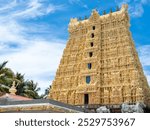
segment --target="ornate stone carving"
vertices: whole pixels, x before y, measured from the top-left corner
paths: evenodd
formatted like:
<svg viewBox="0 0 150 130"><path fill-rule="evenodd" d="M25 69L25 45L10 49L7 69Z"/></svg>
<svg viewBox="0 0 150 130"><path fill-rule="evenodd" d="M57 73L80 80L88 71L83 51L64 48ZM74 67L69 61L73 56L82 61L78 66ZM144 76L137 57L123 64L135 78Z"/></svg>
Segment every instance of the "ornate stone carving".
<svg viewBox="0 0 150 130"><path fill-rule="evenodd" d="M110 110L105 107L107 106L102 106L96 109L97 114L98 113L110 113Z"/></svg>
<svg viewBox="0 0 150 130"><path fill-rule="evenodd" d="M144 110L143 109L147 106L143 103L138 103L140 102L136 103L136 105L128 105L127 103L123 103L122 105L121 112L124 113L144 113Z"/></svg>
<svg viewBox="0 0 150 130"><path fill-rule="evenodd" d="M100 16L96 10L93 11L89 19L79 21L75 18L70 20L69 29L70 36L63 54L60 64L56 73L56 77L52 84L52 87L50 91L49 98L56 100L74 105L94 104L107 105L120 105L123 103L132 103L143 102L147 105L150 104L150 90L146 79L143 72L142 67L137 54L134 43L131 36L129 29L130 24L127 9L127 5L123 5L119 11L104 15Z"/></svg>
<svg viewBox="0 0 150 130"><path fill-rule="evenodd" d="M11 88L9 90L10 94L16 95L17 89L16 91L15 81L13 81Z"/></svg>

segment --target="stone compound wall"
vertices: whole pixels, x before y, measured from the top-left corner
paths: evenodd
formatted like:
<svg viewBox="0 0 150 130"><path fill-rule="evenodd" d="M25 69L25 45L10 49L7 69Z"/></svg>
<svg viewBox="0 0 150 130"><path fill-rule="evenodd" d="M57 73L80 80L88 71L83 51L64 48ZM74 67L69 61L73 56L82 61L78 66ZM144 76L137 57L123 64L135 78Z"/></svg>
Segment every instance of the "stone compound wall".
<svg viewBox="0 0 150 130"><path fill-rule="evenodd" d="M147 81L144 75L135 47L129 28L130 24L127 9L127 5L123 5L121 10L115 12L100 16L96 10L93 10L91 15L89 19L81 21L79 21L75 18L70 20L69 29L70 36L65 49L57 71L55 79L52 84L52 88L50 91L49 98L73 105L82 105L86 103L91 104L98 104L102 105L109 104L122 104L123 102L128 103L145 102L143 103L148 104L149 100L150 92Z"/></svg>

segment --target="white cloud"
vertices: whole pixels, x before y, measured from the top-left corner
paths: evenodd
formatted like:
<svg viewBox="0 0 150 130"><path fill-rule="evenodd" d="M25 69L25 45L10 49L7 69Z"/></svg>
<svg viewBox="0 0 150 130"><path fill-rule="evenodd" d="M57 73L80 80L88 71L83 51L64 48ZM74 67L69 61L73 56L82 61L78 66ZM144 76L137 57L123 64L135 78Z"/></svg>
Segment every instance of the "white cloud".
<svg viewBox="0 0 150 130"><path fill-rule="evenodd" d="M22 33L21 35L22 31L23 33L24 27L20 25L15 21L11 20L13 21L7 21L9 22L4 21L4 18L3 21L0 21L0 42L13 42L11 41L16 42L23 43L23 39L24 40Z"/></svg>
<svg viewBox="0 0 150 130"><path fill-rule="evenodd" d="M32 79L36 81L38 81L40 87L42 87L42 89L47 88L49 83L51 82L50 80L50 76L54 76L56 71L59 64L60 59L64 48L64 41L55 41L51 42L43 41L38 41L34 40L36 41L32 41L29 43L33 46L27 46L15 52L7 54L0 56L0 62L7 60L9 61L7 66L11 68L15 71L20 72L26 75L24 76L28 79ZM45 75L49 77L49 81L46 80L41 77L44 77Z"/></svg>
<svg viewBox="0 0 150 130"><path fill-rule="evenodd" d="M13 71L16 71L21 73L24 74L27 79L32 79L39 84L39 88L40 86L42 91L50 85L52 79L49 77L54 77L57 68L59 63L64 46L65 41L57 39L58 38L53 38L54 33L51 29L49 25L45 24L44 25L44 26L39 23L38 24L30 23L27 24L23 21L29 18L31 19L35 19L36 17L40 17L44 15L47 15L56 11L59 10L63 9L63 6L59 5L54 5L49 2L49 0L44 0L45 2L41 0L25 0L27 1L19 0L9 0L6 2L1 2L0 5L0 59L0 63L1 63L6 60L8 60L9 61L7 66L13 69ZM52 40L47 40L44 35L44 32L47 32L48 30L51 35L48 38ZM43 37L38 35L39 32L43 32ZM31 34L34 33L34 35Z"/></svg>
<svg viewBox="0 0 150 130"><path fill-rule="evenodd" d="M71 4L78 3L82 0L69 0L69 1Z"/></svg>
<svg viewBox="0 0 150 130"><path fill-rule="evenodd" d="M76 4L84 8L88 9L87 3L86 5L82 0L68 0L70 4Z"/></svg>
<svg viewBox="0 0 150 130"><path fill-rule="evenodd" d="M18 51L14 53L9 55L6 58L11 62L9 63L14 69L17 64L18 66L18 71L25 71L22 73L25 73L30 74L30 73L34 76L38 75L37 74L49 71L51 73L49 74L54 74L55 71L59 62L60 58L61 55L64 47L64 45L56 42L52 43L45 41L34 41L30 42L32 45L31 47L29 46L22 48ZM25 66L25 67L23 66L24 64Z"/></svg>
<svg viewBox="0 0 150 130"><path fill-rule="evenodd" d="M128 4L129 6L129 12L132 18L133 17L141 17L144 13L144 7L143 6L150 2L150 0L115 0L116 3L120 6L123 4Z"/></svg>
<svg viewBox="0 0 150 130"><path fill-rule="evenodd" d="M143 67L149 67L150 69L150 55L149 51L150 49L150 45L143 45L145 46L141 46L138 48L139 56L141 62ZM148 81L148 82L150 86L150 70L149 69L145 69L144 72Z"/></svg>
<svg viewBox="0 0 150 130"><path fill-rule="evenodd" d="M10 4L6 4L4 7L4 5L0 6L0 11L5 11L9 10L13 8L17 5L17 1L15 0L12 1L8 3Z"/></svg>
<svg viewBox="0 0 150 130"><path fill-rule="evenodd" d="M150 66L150 55L149 51L150 49L150 45L145 45L140 47L139 46L138 50L141 62L142 62L143 66Z"/></svg>
<svg viewBox="0 0 150 130"><path fill-rule="evenodd" d="M147 75L146 77L149 84L150 87L150 75Z"/></svg>
<svg viewBox="0 0 150 130"><path fill-rule="evenodd" d="M42 2L39 0L31 0L26 4L26 8L23 10L14 11L12 14L13 17L22 18L34 18L38 16L40 16L47 15L47 14L55 12L56 10L60 10L64 7L61 5L57 6L49 3L50 4L47 4L43 2Z"/></svg>
<svg viewBox="0 0 150 130"><path fill-rule="evenodd" d="M18 16L16 17L20 16L18 17L25 17L23 18L28 17L35 17L39 15L42 15L42 13L40 9L42 5L42 4L39 3L38 0L33 0L35 1L30 1L27 6L28 7L21 11L17 11L12 15L14 16Z"/></svg>
<svg viewBox="0 0 150 130"><path fill-rule="evenodd" d="M143 5L141 4L136 4L133 6L129 6L130 15L134 17L141 17L142 16L144 12Z"/></svg>

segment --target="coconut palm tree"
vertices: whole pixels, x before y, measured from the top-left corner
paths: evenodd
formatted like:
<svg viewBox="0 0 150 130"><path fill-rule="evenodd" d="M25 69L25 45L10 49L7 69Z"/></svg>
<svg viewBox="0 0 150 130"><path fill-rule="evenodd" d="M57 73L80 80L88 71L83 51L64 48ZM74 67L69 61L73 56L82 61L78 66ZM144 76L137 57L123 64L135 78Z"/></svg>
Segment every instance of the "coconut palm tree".
<svg viewBox="0 0 150 130"><path fill-rule="evenodd" d="M16 94L19 95L27 97L37 99L35 98L40 98L39 94L38 96L38 91L41 89L36 86L38 85L36 82L35 84L33 80L28 81L30 80L25 80L24 75L25 74L21 75L23 74L17 72L15 75L14 73L10 68L6 68L6 63L7 65L8 61L6 61L1 64L0 65L0 92L4 93L8 93L9 89L11 86L13 81L17 82L16 83L16 87L17 91Z"/></svg>
<svg viewBox="0 0 150 130"><path fill-rule="evenodd" d="M24 77L25 76L20 73L16 73L15 77L16 85L17 93L15 94L27 97L36 99L39 98L38 92L40 89L41 88L37 88L37 84L38 85L36 82L35 84L33 80L28 81L30 80L27 80L25 81Z"/></svg>
<svg viewBox="0 0 150 130"><path fill-rule="evenodd" d="M31 98L37 99L41 97L38 95L38 91L41 89L36 86L39 84L33 82L35 81L31 80L29 80L31 81L26 81L26 83L27 87L25 91L28 96L29 97L33 97Z"/></svg>
<svg viewBox="0 0 150 130"><path fill-rule="evenodd" d="M9 68L6 68L6 63L7 65L8 61L4 61L1 65L0 63L0 91L3 92L8 92L9 89L13 81L13 79L15 75L13 71Z"/></svg>
<svg viewBox="0 0 150 130"><path fill-rule="evenodd" d="M5 61L1 64L0 65L0 72L3 70L8 62L9 61Z"/></svg>
<svg viewBox="0 0 150 130"><path fill-rule="evenodd" d="M28 97L25 93L26 85L25 78L24 80L24 75L22 75L22 74L17 72L15 76L16 86L17 91L16 94L21 96L25 96Z"/></svg>

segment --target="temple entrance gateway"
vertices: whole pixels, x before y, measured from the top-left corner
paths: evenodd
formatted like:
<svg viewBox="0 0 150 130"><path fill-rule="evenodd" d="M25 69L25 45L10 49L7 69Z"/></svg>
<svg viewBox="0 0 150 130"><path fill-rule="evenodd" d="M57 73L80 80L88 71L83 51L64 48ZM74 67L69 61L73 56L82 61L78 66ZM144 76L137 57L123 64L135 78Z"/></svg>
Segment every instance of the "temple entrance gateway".
<svg viewBox="0 0 150 130"><path fill-rule="evenodd" d="M55 79L52 84L48 98L62 102L66 103L77 106L88 106L88 109L102 106L106 106L109 108L116 109L124 103L131 103L135 104L138 102L144 102L147 106L150 105L150 91L149 86L143 71L142 66L138 57L136 50L130 31L130 25L129 16L127 11L128 5L123 5L121 9L114 12L110 12L109 14L101 15L95 10L93 10L89 19L84 20L80 20L80 21L76 18L71 19L69 25L69 39L65 48L58 68L56 74Z"/></svg>
<svg viewBox="0 0 150 130"><path fill-rule="evenodd" d="M89 103L89 94L84 94L84 105L90 104Z"/></svg>

